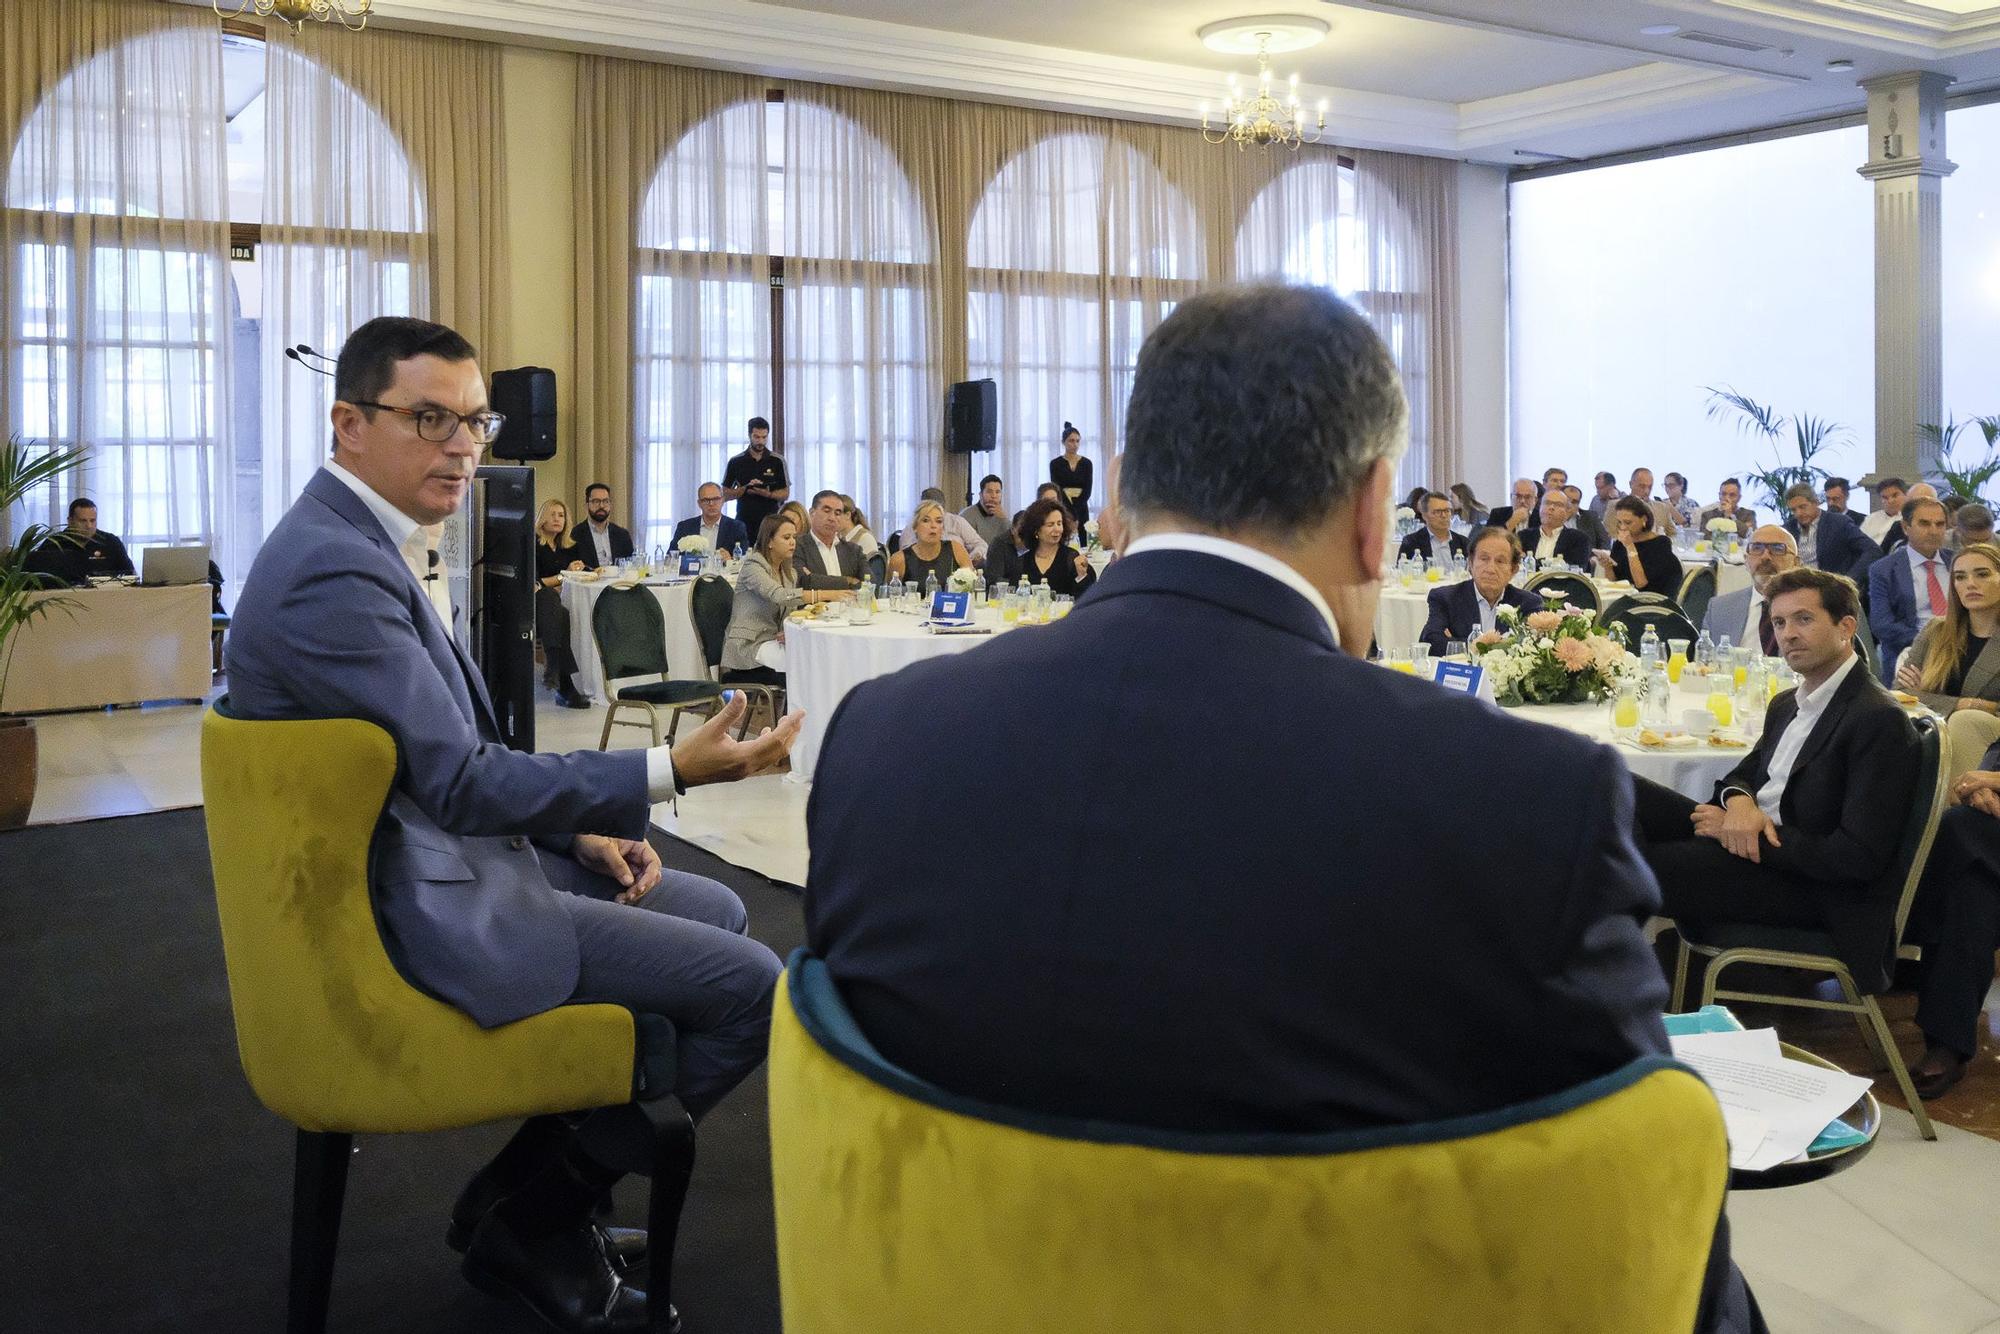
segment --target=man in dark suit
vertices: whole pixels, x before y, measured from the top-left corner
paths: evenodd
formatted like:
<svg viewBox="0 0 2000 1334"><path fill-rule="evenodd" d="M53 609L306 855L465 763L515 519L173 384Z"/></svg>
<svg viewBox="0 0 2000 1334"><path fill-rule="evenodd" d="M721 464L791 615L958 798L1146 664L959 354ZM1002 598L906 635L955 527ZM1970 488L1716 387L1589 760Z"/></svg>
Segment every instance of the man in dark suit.
<svg viewBox="0 0 2000 1334"><path fill-rule="evenodd" d="M711 551L734 551L740 548L747 550L752 540L741 521L721 513L724 500L721 487L712 481L700 484L697 495L699 514L683 520L674 529L672 540L676 548L682 539L691 536L700 536L707 540Z"/></svg>
<svg viewBox="0 0 2000 1334"><path fill-rule="evenodd" d="M1520 537L1524 545L1529 541L1529 536L1540 523L1539 508L1543 492L1532 479L1518 478L1513 482L1511 494L1512 507L1495 510L1488 516L1487 525L1501 528Z"/></svg>
<svg viewBox="0 0 2000 1334"><path fill-rule="evenodd" d="M1589 569L1592 555L1591 542L1585 533L1568 525L1574 513L1574 503L1565 490L1556 489L1543 496L1536 524L1518 533L1525 555L1532 555L1540 562L1557 561L1580 568Z"/></svg>
<svg viewBox="0 0 2000 1334"><path fill-rule="evenodd" d="M1432 491L1423 496L1421 507L1424 527L1404 538L1398 549L1398 560L1414 555L1435 563L1448 553L1453 557L1464 558L1467 550L1465 537L1451 530L1454 507L1451 498L1443 493Z"/></svg>
<svg viewBox="0 0 2000 1334"><path fill-rule="evenodd" d="M1629 777L1615 752L1366 662L1405 410L1389 352L1359 314L1322 289L1256 287L1204 292L1185 301L1150 335L1138 358L1118 491L1125 551L1065 620L863 683L848 694L825 736L810 802L807 931L863 1030L888 1059L953 1091L1029 1111L1188 1131L1298 1132L1412 1124L1488 1111L1566 1088L1668 1048L1660 1018L1666 985L1640 931L1658 895L1629 838ZM916 785L883 802L879 776L940 753L1006 791L1043 791L1049 782L1051 709L1060 711L1060 754L1099 756L1119 777L1087 804L1066 804L1044 839L1004 839L955 864L948 892L938 890L938 849L909 829L960 824L962 801L950 785ZM1560 839L1527 822L1469 821L1432 803L1380 799L1409 776L1462 772L1466 754L1506 754L1567 817ZM1703 1328L1749 1328L1750 1305L1720 1232ZM1284 726L1246 728L1248 701L1284 700Z"/></svg>
<svg viewBox="0 0 2000 1334"><path fill-rule="evenodd" d="M1914 643L1925 624L1949 611L1950 572L1955 553L1944 548L1949 524L1943 504L1927 498L1906 501L1901 515L1908 541L1896 551L1876 559L1869 572L1869 622L1880 653L1882 681L1893 680L1897 655Z"/></svg>
<svg viewBox="0 0 2000 1334"><path fill-rule="evenodd" d="M585 489L586 520L577 524L570 535L585 561L601 568L635 554L634 542L629 530L611 521L612 494L608 484L595 481Z"/></svg>
<svg viewBox="0 0 2000 1334"><path fill-rule="evenodd" d="M1881 882L1896 852L1918 770L1921 749L1906 714L1865 670L1855 638L1860 606L1851 580L1804 566L1775 576L1768 586L1772 626L1785 660L1801 677L1800 686L1772 700L1760 741L1717 786L1712 802L1700 804L1646 779L1638 782L1637 815L1645 856L1660 881L1665 915L1690 921L1816 927L1831 933L1836 952L1865 991L1886 984L1898 893Z"/></svg>
<svg viewBox="0 0 2000 1334"><path fill-rule="evenodd" d="M1995 974L1995 952L2000 949L2000 743L1988 749L1978 767L1955 780L1925 868L1911 924L1911 935L1924 949L1916 1021L1926 1040L1925 1056L1910 1070L1915 1091L1926 1100L1942 1096L1961 1080L1978 1047L1982 1010Z"/></svg>
<svg viewBox="0 0 2000 1334"><path fill-rule="evenodd" d="M1585 535L1593 551L1607 549L1609 545L1609 536L1601 520L1592 512L1584 507L1581 488L1567 484L1563 488L1571 503L1573 513L1569 525Z"/></svg>
<svg viewBox="0 0 2000 1334"><path fill-rule="evenodd" d="M117 535L98 527L98 509L91 499L78 497L69 502L67 527L49 536L30 553L26 565L29 572L50 575L71 586L83 586L91 577L135 574L135 567L121 539Z"/></svg>
<svg viewBox="0 0 2000 1334"><path fill-rule="evenodd" d="M808 515L810 531L797 542L795 552L800 587L807 589L855 589L864 579L864 558L858 546L842 540L840 535L846 527L846 509L839 492L823 490L814 496Z"/></svg>
<svg viewBox="0 0 2000 1334"><path fill-rule="evenodd" d="M432 576L438 528L463 500L494 426L473 348L453 330L421 320L383 317L355 330L336 361L332 456L265 541L240 595L226 649L231 704L254 719L352 717L378 724L396 740L399 774L375 836L369 880L386 950L410 982L489 1028L572 1002L607 1001L672 1020L679 1036L675 1094L698 1117L762 1061L778 961L748 937L742 904L716 881L663 869L645 838L650 807L688 786L739 777L777 762L797 730L795 718L754 743L733 742L726 730L742 717L742 698L671 750L525 754L503 745L481 675L457 643L445 582ZM647 1328L644 1294L625 1286L611 1259L643 1247L643 1234L605 1238L590 1220L600 1192L621 1174L616 1147L640 1126L644 1113L630 1103L571 1122L538 1116L464 1190L447 1233L477 1283L515 1293L557 1328L631 1332Z"/></svg>
<svg viewBox="0 0 2000 1334"><path fill-rule="evenodd" d="M1864 536L1855 521L1845 514L1822 508L1817 494L1809 484L1801 483L1787 489L1784 499L1790 514L1782 526L1797 540L1801 562L1810 567L1846 576L1863 588L1867 587L1869 567L1880 554L1880 548Z"/></svg>
<svg viewBox="0 0 2000 1334"><path fill-rule="evenodd" d="M1467 642L1489 631L1504 630L1498 614L1502 607L1514 607L1521 616L1544 609L1541 596L1513 587L1510 581L1519 568L1523 548L1514 534L1490 526L1476 531L1470 561L1471 577L1465 581L1433 589L1428 595L1428 619L1419 639L1437 654L1444 654L1448 641Z"/></svg>

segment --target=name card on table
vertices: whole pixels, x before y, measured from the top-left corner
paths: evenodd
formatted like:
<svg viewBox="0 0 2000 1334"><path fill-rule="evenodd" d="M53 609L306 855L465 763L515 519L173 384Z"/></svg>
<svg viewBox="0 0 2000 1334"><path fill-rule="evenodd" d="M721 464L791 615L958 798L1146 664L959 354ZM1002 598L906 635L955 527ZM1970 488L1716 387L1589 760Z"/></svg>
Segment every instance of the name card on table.
<svg viewBox="0 0 2000 1334"><path fill-rule="evenodd" d="M684 578L695 578L701 575L706 553L696 552L680 552L678 559L678 574Z"/></svg>
<svg viewBox="0 0 2000 1334"><path fill-rule="evenodd" d="M1448 690L1475 696L1492 697L1492 690L1483 667L1469 662L1454 662L1440 661L1434 663L1436 683Z"/></svg>
<svg viewBox="0 0 2000 1334"><path fill-rule="evenodd" d="M940 590L933 595L929 616L930 623L948 625L963 625L971 623L971 593Z"/></svg>

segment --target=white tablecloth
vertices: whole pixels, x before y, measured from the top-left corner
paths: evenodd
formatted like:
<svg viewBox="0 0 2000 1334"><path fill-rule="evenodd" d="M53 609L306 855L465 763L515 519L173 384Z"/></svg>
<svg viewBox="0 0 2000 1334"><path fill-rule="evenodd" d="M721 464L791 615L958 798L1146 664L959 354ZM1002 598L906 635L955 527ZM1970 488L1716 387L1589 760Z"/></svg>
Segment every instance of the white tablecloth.
<svg viewBox="0 0 2000 1334"><path fill-rule="evenodd" d="M1611 746L1635 776L1642 776L1672 788L1697 801L1706 801L1712 796L1715 783L1737 764L1748 749L1699 748L1690 750L1647 750L1630 743L1615 742L1606 703L1571 705L1529 705L1507 710L1520 718L1566 729ZM1676 711L1702 707L1706 694L1683 683L1674 693ZM1754 746L1754 734L1746 739Z"/></svg>
<svg viewBox="0 0 2000 1334"><path fill-rule="evenodd" d="M1433 589L1463 581L1463 577L1432 583L1419 581L1407 591L1393 579L1384 583L1379 599L1374 629L1377 644L1385 655L1393 650L1406 649L1417 640L1426 622L1428 613L1428 594Z"/></svg>
<svg viewBox="0 0 2000 1334"><path fill-rule="evenodd" d="M577 688L600 705L610 701L590 618L598 598L612 583L607 580L585 581L565 577L561 590L564 606L569 611L571 648L577 664ZM667 656L671 675L678 679L700 679L708 674L690 615L692 582L649 580L643 582L660 604L664 615Z"/></svg>

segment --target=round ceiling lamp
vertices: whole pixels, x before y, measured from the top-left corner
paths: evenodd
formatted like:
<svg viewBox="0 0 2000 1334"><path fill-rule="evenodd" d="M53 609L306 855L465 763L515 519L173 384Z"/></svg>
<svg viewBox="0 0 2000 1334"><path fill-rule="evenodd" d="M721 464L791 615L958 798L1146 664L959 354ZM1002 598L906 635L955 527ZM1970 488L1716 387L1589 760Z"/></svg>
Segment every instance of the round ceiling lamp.
<svg viewBox="0 0 2000 1334"><path fill-rule="evenodd" d="M1289 53L1315 46L1326 38L1330 25L1323 20L1307 16L1291 15L1260 15L1228 19L1208 24L1198 30L1199 37L1209 49L1225 54L1255 56L1261 50L1273 54Z"/></svg>

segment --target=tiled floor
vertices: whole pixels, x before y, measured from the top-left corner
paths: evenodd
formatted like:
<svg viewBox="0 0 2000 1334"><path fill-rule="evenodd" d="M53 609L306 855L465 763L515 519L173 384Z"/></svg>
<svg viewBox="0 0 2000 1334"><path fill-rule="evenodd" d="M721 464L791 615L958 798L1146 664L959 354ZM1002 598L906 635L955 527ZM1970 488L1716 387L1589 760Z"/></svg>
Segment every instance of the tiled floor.
<svg viewBox="0 0 2000 1334"><path fill-rule="evenodd" d="M1842 1334L2000 1334L2000 1077L2000 1060L1991 1044L1953 1095L1929 1105L1940 1139L1922 1143L1885 1076L1875 1090L1885 1105L1885 1128L1870 1155L1845 1174L1809 1186L1731 1196L1734 1250L1774 1330ZM35 822L84 819L199 803L199 707L181 706L39 719L42 777L33 816ZM702 790L654 810L655 822L735 863L790 883L804 883L807 859L804 817L807 788L779 775ZM1787 1038L1857 1071L1868 1071L1868 1060L1854 1024L1840 1015L1741 1009L1749 1023L1776 1023ZM596 748L605 712L557 710L545 700L536 718L541 749ZM1913 998L1897 994L1885 1004L1906 1057L1915 1060L1921 1045L1910 1022ZM620 729L616 744L639 744L647 738L640 729ZM1988 999L1988 1032L2000 1032L2000 1004Z"/></svg>

